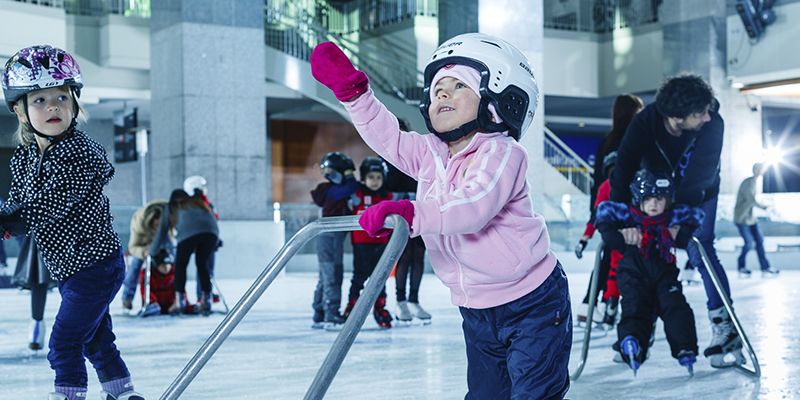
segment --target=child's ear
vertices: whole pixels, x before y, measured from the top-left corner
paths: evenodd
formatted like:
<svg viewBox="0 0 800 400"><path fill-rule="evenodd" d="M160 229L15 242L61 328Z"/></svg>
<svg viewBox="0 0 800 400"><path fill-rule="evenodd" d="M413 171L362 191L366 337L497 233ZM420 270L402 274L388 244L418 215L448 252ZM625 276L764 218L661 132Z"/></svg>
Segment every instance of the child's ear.
<svg viewBox="0 0 800 400"><path fill-rule="evenodd" d="M25 122L23 123L28 122L24 111L24 106L23 106L21 101L18 101L14 106L14 111L20 121Z"/></svg>

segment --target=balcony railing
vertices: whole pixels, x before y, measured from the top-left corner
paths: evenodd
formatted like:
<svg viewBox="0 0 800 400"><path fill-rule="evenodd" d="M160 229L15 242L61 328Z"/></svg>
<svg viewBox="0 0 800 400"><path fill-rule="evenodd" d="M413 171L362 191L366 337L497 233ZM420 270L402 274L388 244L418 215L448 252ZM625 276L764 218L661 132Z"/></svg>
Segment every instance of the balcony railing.
<svg viewBox="0 0 800 400"><path fill-rule="evenodd" d="M589 194L593 181L592 175L594 170L588 164L550 130L544 126L544 157L547 162L561 173L564 177L585 194Z"/></svg>
<svg viewBox="0 0 800 400"><path fill-rule="evenodd" d="M619 29L634 27L658 21L658 8L664 0L544 0L544 27L551 29L601 33L609 32Z"/></svg>

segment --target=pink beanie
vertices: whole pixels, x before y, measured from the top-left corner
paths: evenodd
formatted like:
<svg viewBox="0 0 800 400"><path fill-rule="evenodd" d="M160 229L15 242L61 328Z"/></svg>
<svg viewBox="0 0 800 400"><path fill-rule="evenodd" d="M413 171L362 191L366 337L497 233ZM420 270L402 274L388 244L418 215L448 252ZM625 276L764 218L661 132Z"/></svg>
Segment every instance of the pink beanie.
<svg viewBox="0 0 800 400"><path fill-rule="evenodd" d="M460 64L448 64L439 69L434 76L431 82L431 86L429 92L431 101L433 101L435 94L434 88L439 81L445 77L451 77L459 80L464 83L480 98L481 96L479 91L481 79L480 73L474 68ZM501 123L502 119L498 115L493 104L489 104L488 108L496 123Z"/></svg>

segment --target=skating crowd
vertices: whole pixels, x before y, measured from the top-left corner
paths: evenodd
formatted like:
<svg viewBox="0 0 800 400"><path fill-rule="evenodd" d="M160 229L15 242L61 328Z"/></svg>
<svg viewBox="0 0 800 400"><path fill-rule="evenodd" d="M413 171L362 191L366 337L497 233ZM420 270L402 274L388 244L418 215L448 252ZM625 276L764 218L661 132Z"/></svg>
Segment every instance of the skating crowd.
<svg viewBox="0 0 800 400"><path fill-rule="evenodd" d="M430 323L432 316L421 307L419 293L426 250L434 273L450 291L452 302L462 314L467 354L467 399L506 398L563 398L570 386L568 365L572 342L573 317L566 274L551 247L544 218L534 212L527 180L528 155L519 142L532 122L540 93L527 58L505 40L482 34L463 34L446 41L432 54L424 71L424 97L420 108L430 134L419 134L376 99L365 73L356 69L335 43L318 44L310 58L313 77L334 92L349 113L356 130L377 156L363 159L357 171L351 158L337 150L327 153L318 165L325 180L310 192L323 217L357 215L364 231L352 232L353 276L342 313L344 232L323 233L316 238L319 278L312 302L312 329L337 330L346 322L387 244L389 233L382 225L386 215L397 214L410 225L410 239L396 267L396 316L387 309L385 284L373 306L373 315L380 328L392 328L392 321ZM214 253L221 245L215 212L202 176L191 176L165 200L153 200L133 214L127 270L119 238L112 228L107 197L102 192L115 173L102 147L76 126L86 114L79 100L83 80L77 62L66 52L46 45L21 49L4 67L3 88L8 108L19 118L18 147L12 160L12 189L0 212L2 231L26 238L14 278L33 293L30 348L44 348L44 294L57 284L63 300L51 330L48 359L56 374L51 400L86 398L87 387L86 357L98 372L104 399L142 400L114 343L109 306L121 286L123 309L132 314L210 314L215 306ZM710 86L697 75L686 74L665 79L650 106L634 95L620 95L613 104L613 128L598 147L591 220L575 251L579 259L596 228L604 241L600 281L605 309L597 320L611 330L616 324L618 359L637 371L647 360L657 318L662 318L673 358L691 371L699 355L693 311L684 298L675 260L676 249L686 249L705 286L713 338L703 353L717 369L743 363L741 339L706 270L713 267L729 299L731 290L713 245L724 125ZM761 232L751 215L755 202L754 180L764 171L760 164L739 191L736 222L746 242L738 268L745 274L744 255L755 244L764 274L778 274L764 258ZM185 291L187 265L192 254L197 262L197 303L191 304ZM596 317L586 314L587 300L600 294L587 292L575 320L590 325ZM689 240L695 236L708 256L709 266ZM141 310L135 297L140 285Z"/></svg>

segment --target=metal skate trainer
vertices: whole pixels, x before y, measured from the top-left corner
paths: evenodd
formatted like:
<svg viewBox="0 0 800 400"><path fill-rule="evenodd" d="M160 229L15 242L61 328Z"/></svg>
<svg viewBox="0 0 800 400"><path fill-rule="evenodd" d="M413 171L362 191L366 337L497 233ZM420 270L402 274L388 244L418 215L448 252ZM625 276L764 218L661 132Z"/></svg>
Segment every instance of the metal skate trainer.
<svg viewBox="0 0 800 400"><path fill-rule="evenodd" d="M162 396L161 400L177 400L183 392L282 270L293 255L311 239L321 233L330 232L363 230L358 223L359 216L321 218L308 224L290 238L203 345ZM303 399L322 399L325 394L366 319L372 305L377 299L394 266L404 249L409 235L409 226L405 219L393 213L384 220L384 228L395 230L388 244L362 293Z"/></svg>
<svg viewBox="0 0 800 400"><path fill-rule="evenodd" d="M723 289L720 281L701 243L696 237L692 237L690 243L694 245L702 257L703 262L706 269L711 277L715 287L720 296L727 311L738 333L743 346L746 350L753 366L753 371L738 364L734 365L736 367L747 373L751 374L757 379L761 377L761 370L755 353L731 305L731 301Z"/></svg>
<svg viewBox="0 0 800 400"><path fill-rule="evenodd" d="M761 376L761 370L755 353L731 305L730 300L724 291L718 277L711 264L706 252L697 238L693 237L689 242L696 247L702 258L704 265L713 281L715 288L719 294L728 313L738 333L743 345L749 356L754 370L749 369L737 364L735 366L743 371L753 375L758 380ZM577 381L581 375L587 359L593 321L590 319L593 315L596 304L596 296L589 296L589 301L587 315L588 317L584 336L580 362L576 370L569 378L573 381ZM601 239L596 251L595 265L592 273L590 293L595 293L597 289L603 244Z"/></svg>

